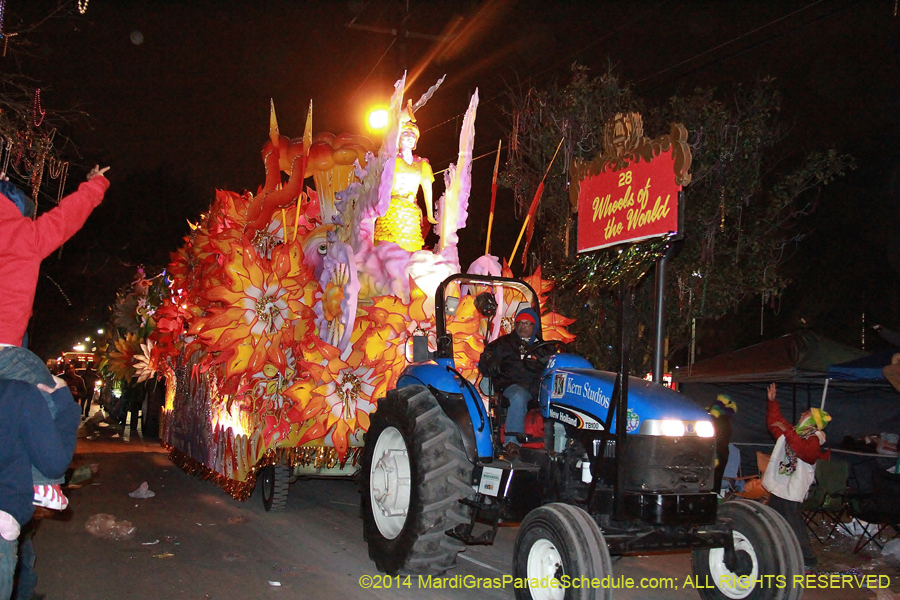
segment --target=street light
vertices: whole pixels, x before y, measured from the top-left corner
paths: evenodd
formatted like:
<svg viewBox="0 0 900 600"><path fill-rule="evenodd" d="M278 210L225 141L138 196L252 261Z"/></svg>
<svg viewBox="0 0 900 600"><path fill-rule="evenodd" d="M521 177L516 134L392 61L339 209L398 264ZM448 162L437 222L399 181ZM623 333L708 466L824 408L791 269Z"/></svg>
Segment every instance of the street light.
<svg viewBox="0 0 900 600"><path fill-rule="evenodd" d="M98 329L97 332L99 335L103 335L104 333L104 329Z"/></svg>
<svg viewBox="0 0 900 600"><path fill-rule="evenodd" d="M377 133L382 131L388 127L388 113L387 109L381 108L376 108L369 112L367 120L367 125L370 132Z"/></svg>
<svg viewBox="0 0 900 600"><path fill-rule="evenodd" d="M77 345L73 346L73 350L77 352L83 352L85 348L86 347L82 344L75 344Z"/></svg>

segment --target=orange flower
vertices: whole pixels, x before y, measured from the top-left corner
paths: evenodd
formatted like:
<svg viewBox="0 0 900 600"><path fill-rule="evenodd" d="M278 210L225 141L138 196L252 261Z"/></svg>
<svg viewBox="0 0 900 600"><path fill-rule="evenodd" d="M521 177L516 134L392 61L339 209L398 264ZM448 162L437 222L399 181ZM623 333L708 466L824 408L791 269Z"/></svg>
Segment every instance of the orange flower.
<svg viewBox="0 0 900 600"><path fill-rule="evenodd" d="M209 307L207 314L197 319L190 330L207 344L210 351L222 353L216 361L224 363L224 379L260 372L268 360L284 373L286 365L285 350L314 329L314 312L302 300L311 296L318 285L298 260L299 246L280 246L273 251L273 258L270 262L259 256L254 248L245 241L240 245L234 245L224 264L225 282L210 289L205 295L206 299L221 305Z"/></svg>
<svg viewBox="0 0 900 600"><path fill-rule="evenodd" d="M384 375L377 375L374 368L360 363L346 362L340 358L329 361L323 376L323 383L313 391L324 399L326 414L325 429L330 432L330 440L341 459L345 457L349 448L349 437L359 431L368 431L370 420L369 415L375 408L373 393Z"/></svg>
<svg viewBox="0 0 900 600"><path fill-rule="evenodd" d="M298 368L308 372L308 377L299 379L284 393L298 404L292 415L306 428L296 445L315 443L334 446L342 460L346 457L352 436L367 430L370 422L369 415L375 408L375 391L383 386L384 374L378 374L374 368L361 362L364 353L355 352L343 357L337 355L337 349L316 339L313 343L317 348L310 352L309 345L303 347L307 354L321 353L322 364L298 363Z"/></svg>

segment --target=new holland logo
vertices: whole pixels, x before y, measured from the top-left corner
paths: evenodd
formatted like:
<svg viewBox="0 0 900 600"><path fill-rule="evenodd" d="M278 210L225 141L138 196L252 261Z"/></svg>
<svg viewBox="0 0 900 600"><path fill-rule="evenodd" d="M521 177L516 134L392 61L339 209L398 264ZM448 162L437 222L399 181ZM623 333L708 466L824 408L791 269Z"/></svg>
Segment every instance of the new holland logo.
<svg viewBox="0 0 900 600"><path fill-rule="evenodd" d="M558 408L552 405L549 409L549 417L570 426L581 429L583 424L582 420L575 414L571 413L567 410Z"/></svg>
<svg viewBox="0 0 900 600"><path fill-rule="evenodd" d="M563 407L557 404L551 404L549 407L549 417L564 424L577 429L590 430L598 431L603 430L603 425L588 415L572 409Z"/></svg>

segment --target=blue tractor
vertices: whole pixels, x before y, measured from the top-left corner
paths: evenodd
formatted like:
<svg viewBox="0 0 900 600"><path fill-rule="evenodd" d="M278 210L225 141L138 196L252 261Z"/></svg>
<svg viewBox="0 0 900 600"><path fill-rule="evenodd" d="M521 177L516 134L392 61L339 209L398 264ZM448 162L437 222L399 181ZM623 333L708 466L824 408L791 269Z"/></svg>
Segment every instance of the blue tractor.
<svg viewBox="0 0 900 600"><path fill-rule="evenodd" d="M446 295L515 289L540 314L538 296L528 284L514 279L473 275L454 275L443 281L436 292L436 351L420 353L378 404L366 436L359 479L365 539L377 568L389 574L439 574L455 566L457 555L466 545L491 544L500 523L519 522L520 526L514 547L513 576L525 580L584 581L612 576L611 556L656 552L693 551L694 581L702 598L798 598L802 590L792 585L794 575L803 574L801 547L784 519L765 505L739 500L720 504L712 488L714 464L714 428L707 413L691 401L664 386L595 369L585 358L566 353L564 344L554 341L541 342L560 346L543 369L538 406L544 425L539 447L522 448L519 458L506 459L501 442L502 407L487 381L469 382L454 369L452 337L447 333L445 318L460 299ZM570 586L564 588L516 589L517 599L567 598L611 598L611 587Z"/></svg>

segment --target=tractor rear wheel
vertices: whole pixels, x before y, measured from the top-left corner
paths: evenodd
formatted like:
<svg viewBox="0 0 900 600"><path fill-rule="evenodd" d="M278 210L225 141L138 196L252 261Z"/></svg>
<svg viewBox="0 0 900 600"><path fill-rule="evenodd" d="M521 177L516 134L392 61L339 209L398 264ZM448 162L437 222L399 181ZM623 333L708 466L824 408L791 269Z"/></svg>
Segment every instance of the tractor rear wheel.
<svg viewBox="0 0 900 600"><path fill-rule="evenodd" d="M469 520L468 512L459 500L472 494L471 481L473 467L466 455L458 428L446 415L430 391L425 386L409 386L398 390L391 390L378 403L377 409L372 415L361 460L360 487L364 533L370 556L379 570L391 574L438 574L455 567L457 554L465 547L461 542L446 535L445 531Z"/></svg>

